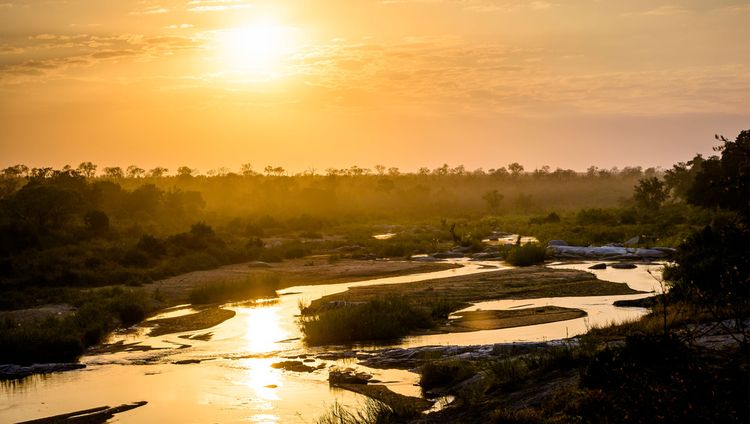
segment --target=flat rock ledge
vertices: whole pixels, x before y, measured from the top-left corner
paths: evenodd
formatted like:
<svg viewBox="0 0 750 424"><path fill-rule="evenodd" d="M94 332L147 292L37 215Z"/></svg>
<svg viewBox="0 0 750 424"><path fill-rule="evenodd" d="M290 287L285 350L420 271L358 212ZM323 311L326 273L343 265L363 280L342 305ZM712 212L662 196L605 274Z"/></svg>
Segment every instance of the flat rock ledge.
<svg viewBox="0 0 750 424"><path fill-rule="evenodd" d="M86 368L86 365L78 363L50 363L46 364L36 364L25 366L10 364L4 364L0 365L0 380L7 380L24 378L36 374L44 374L56 372L60 372Z"/></svg>
<svg viewBox="0 0 750 424"><path fill-rule="evenodd" d="M565 341L532 343L532 342L505 343L465 346L425 346L410 348L392 348L369 351L353 351L331 352L315 356L319 359L334 360L348 358L354 358L358 360L358 364L371 368L384 369L394 368L401 369L413 369L428 361L439 359L473 359L506 357L524 354L537 350L564 343L575 343L575 339Z"/></svg>

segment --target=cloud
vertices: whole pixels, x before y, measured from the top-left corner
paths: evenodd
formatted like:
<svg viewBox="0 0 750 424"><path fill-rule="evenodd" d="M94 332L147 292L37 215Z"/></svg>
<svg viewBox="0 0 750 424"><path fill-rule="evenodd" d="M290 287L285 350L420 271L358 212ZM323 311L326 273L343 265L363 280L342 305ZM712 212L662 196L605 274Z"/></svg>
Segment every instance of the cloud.
<svg viewBox="0 0 750 424"><path fill-rule="evenodd" d="M216 12L243 9L248 9L253 7L253 5L243 0L189 0L187 11L192 12Z"/></svg>
<svg viewBox="0 0 750 424"><path fill-rule="evenodd" d="M380 3L385 4L418 3L449 4L458 6L466 10L474 11L479 13L490 12L511 12L521 10L528 10L539 11L548 9L556 4L540 0L531 1L519 0L379 0Z"/></svg>
<svg viewBox="0 0 750 424"><path fill-rule="evenodd" d="M130 12L131 15L142 15L163 14L169 12L169 9L159 5L154 6L149 6L143 9L135 11Z"/></svg>
<svg viewBox="0 0 750 424"><path fill-rule="evenodd" d="M338 43L322 46L298 56L291 61L296 73L316 99L347 109L355 107L409 108L422 112L444 107L479 113L512 113L531 116L547 114L655 114L716 112L742 113L750 104L750 69L746 66L702 66L640 71L590 71L586 66L554 68L550 63L584 60L584 57L494 43L479 44L450 39L443 40L435 39L388 44Z"/></svg>
<svg viewBox="0 0 750 424"><path fill-rule="evenodd" d="M64 77L66 73L76 68L91 67L103 62L124 59L133 60L152 59L174 54L181 51L197 49L201 44L192 38L171 36L152 36L129 34L104 36L85 34L50 34L44 33L21 38L0 45L0 53L18 53L14 55L0 56L0 84L18 84L48 78L57 78Z"/></svg>

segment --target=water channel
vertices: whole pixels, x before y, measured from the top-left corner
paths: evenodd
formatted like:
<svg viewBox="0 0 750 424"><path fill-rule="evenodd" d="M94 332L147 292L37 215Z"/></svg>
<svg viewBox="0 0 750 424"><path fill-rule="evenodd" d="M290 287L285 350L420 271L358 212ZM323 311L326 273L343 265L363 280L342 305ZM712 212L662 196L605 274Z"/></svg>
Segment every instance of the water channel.
<svg viewBox="0 0 750 424"><path fill-rule="evenodd" d="M211 329L152 337L143 329L114 334L108 342L124 341L153 349L84 356L80 361L88 366L81 370L31 377L19 382L7 382L0 384L0 422L12 422L26 420L104 405L112 406L142 400L149 401L146 406L116 416L112 422L132 423L149 422L189 422L312 423L335 402L355 408L363 402L363 396L328 387L327 376L329 366L356 366L354 362L310 359L309 365L322 367L312 373L298 373L271 368L271 364L293 356L314 354L335 349L331 347L311 349L304 346L296 321L299 301L306 302L356 286L380 284L399 284L436 278L475 274L505 268L497 262L475 262L456 260L464 267L436 272L378 279L363 282L291 287L281 291L278 301L224 306L237 312L234 317ZM584 309L588 315L583 318L553 323L497 330L409 337L392 346L409 347L432 345L467 345L512 342L555 340L582 334L592 327L636 319L647 312L641 308L622 308L611 305L615 300L640 298L651 294L637 294L622 296L572 297L493 301L478 303L466 309L506 309L550 305ZM631 288L648 292L660 290L658 282L649 272L659 276L661 266L654 264L627 270L592 270L600 279L627 283ZM403 395L419 396L418 374L401 370L377 370L358 366ZM189 304L165 312L154 319L193 313ZM586 270L592 262L577 263L555 263L548 266ZM189 338L211 332L209 340ZM196 360L201 362L179 365L174 362Z"/></svg>

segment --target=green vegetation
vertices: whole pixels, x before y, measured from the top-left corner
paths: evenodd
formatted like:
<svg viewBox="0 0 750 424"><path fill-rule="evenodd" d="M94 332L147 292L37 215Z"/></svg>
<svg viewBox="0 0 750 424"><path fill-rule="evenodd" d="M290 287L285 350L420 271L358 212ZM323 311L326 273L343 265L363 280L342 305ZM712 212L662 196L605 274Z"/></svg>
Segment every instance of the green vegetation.
<svg viewBox="0 0 750 424"><path fill-rule="evenodd" d="M389 296L374 299L365 303L341 306L323 313L303 316L300 321L302 332L304 333L306 342L313 345L371 340L393 339L403 336L416 329L427 329L434 325L432 318L432 309L427 305L415 306L398 296Z"/></svg>
<svg viewBox="0 0 750 424"><path fill-rule="evenodd" d="M279 287L280 280L278 275L268 274L262 275L252 275L241 281L222 281L214 282L192 289L189 294L189 302L195 304L206 304L230 301L239 301L267 297L276 297L276 291Z"/></svg>
<svg viewBox="0 0 750 424"><path fill-rule="evenodd" d="M313 345L399 338L417 330L436 329L443 331L466 331L465 323L450 327L442 326L450 313L478 301L511 298L515 299L564 296L584 296L639 293L622 284L601 281L588 272L540 267L529 267L510 271L502 270L478 274L422 281L398 285L398 295L393 295L393 285L377 285L354 287L345 292L323 297L312 302L310 306L301 309L302 315L300 323L306 342ZM516 320L517 325L538 319L532 312L530 317L526 310L518 310L504 315L505 320L497 319L492 323L503 326ZM541 313L548 312L546 308L539 308Z"/></svg>
<svg viewBox="0 0 750 424"><path fill-rule="evenodd" d="M513 246L506 255L506 261L512 265L524 267L539 264L544 262L546 255L546 250L545 248L534 243L524 244L526 245Z"/></svg>
<svg viewBox="0 0 750 424"><path fill-rule="evenodd" d="M750 249L748 227L748 191L750 164L750 131L744 131L733 141L722 137L721 156L704 159L698 156L688 164L680 164L668 172L666 180L676 193L710 217L709 224L695 230L679 245L675 265L666 268L664 284L672 290L655 298L652 312L639 321L592 330L568 346L547 348L491 360L470 360L432 363L421 367L423 388L442 387L458 396L457 406L434 414L426 422L455 421L505 423L670 423L701 422L744 423L748 421L750 357L747 329ZM613 219L613 215L586 212L587 219ZM656 208L658 201L642 203L640 207ZM640 185L640 189L659 188L650 182ZM477 380L470 386L465 382Z"/></svg>
<svg viewBox="0 0 750 424"><path fill-rule="evenodd" d="M403 423L406 419L418 417L420 415L406 404L403 408L393 408L381 402L368 398L363 407L353 411L348 410L340 404L334 403L325 414L316 420L316 424L392 424Z"/></svg>
<svg viewBox="0 0 750 424"><path fill-rule="evenodd" d="M76 312L61 318L50 316L32 320L17 321L10 316L0 321L0 343L3 347L0 351L0 362L26 364L45 362L74 361L88 347L100 342L109 332L119 327L132 325L143 320L153 307L153 303L141 290L116 288L92 289L67 298L77 308Z"/></svg>
<svg viewBox="0 0 750 424"><path fill-rule="evenodd" d="M86 161L76 168L32 168L19 165L0 170L0 311L51 305L73 305L75 312L67 316L21 322L11 316L2 322L3 361L68 360L115 328L135 322L159 303L131 288L177 274L251 260L277 262L317 254L334 265L340 259L404 258L414 254L441 252L458 247L468 253L494 253L520 265L543 260L539 246L491 247L481 241L497 230L538 237L541 247L554 238L576 245L622 242L639 234L643 245L680 246L676 267L669 272L670 303L682 301L705 306L713 317L730 316L736 323L747 316L748 222L748 131L744 131L733 141L721 137L720 157L696 157L662 173L654 169L601 170L594 167L583 173L544 167L528 173L517 162L497 169L468 171L462 166L445 166L408 173L382 167L375 173L360 167L326 170L325 175L305 174L286 176L282 167L268 165L263 176L247 164L239 174L222 170L202 175L189 167L181 167L173 177L161 166L147 172L136 166L107 168L98 176L96 165ZM415 319L399 316L394 309L385 315L394 315L368 338L404 334L394 327L422 328L448 315L457 300L447 296L445 303L412 306ZM242 297L242 284L221 284L195 290L195 302L211 302ZM380 313L364 306L352 308L351 320ZM395 232L392 238L377 241L372 235ZM338 333L350 339L343 327ZM530 296L544 293L531 290Z"/></svg>

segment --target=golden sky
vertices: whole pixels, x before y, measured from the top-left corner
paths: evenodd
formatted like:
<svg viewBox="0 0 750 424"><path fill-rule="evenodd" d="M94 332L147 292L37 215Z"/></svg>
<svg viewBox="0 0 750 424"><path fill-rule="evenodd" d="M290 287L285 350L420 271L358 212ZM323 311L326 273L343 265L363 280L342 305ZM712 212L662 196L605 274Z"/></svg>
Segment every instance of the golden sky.
<svg viewBox="0 0 750 424"><path fill-rule="evenodd" d="M191 166L202 171L225 166L235 169L248 161L260 169L272 163L294 171L380 164L410 170L447 164L494 168L516 161L531 169L544 165L582 170L589 166L666 166L691 158L695 152L710 153L714 132L734 137L740 129L750 128L750 3L746 0L297 0L0 0L0 167L16 164L60 166L90 160L102 166Z"/></svg>

